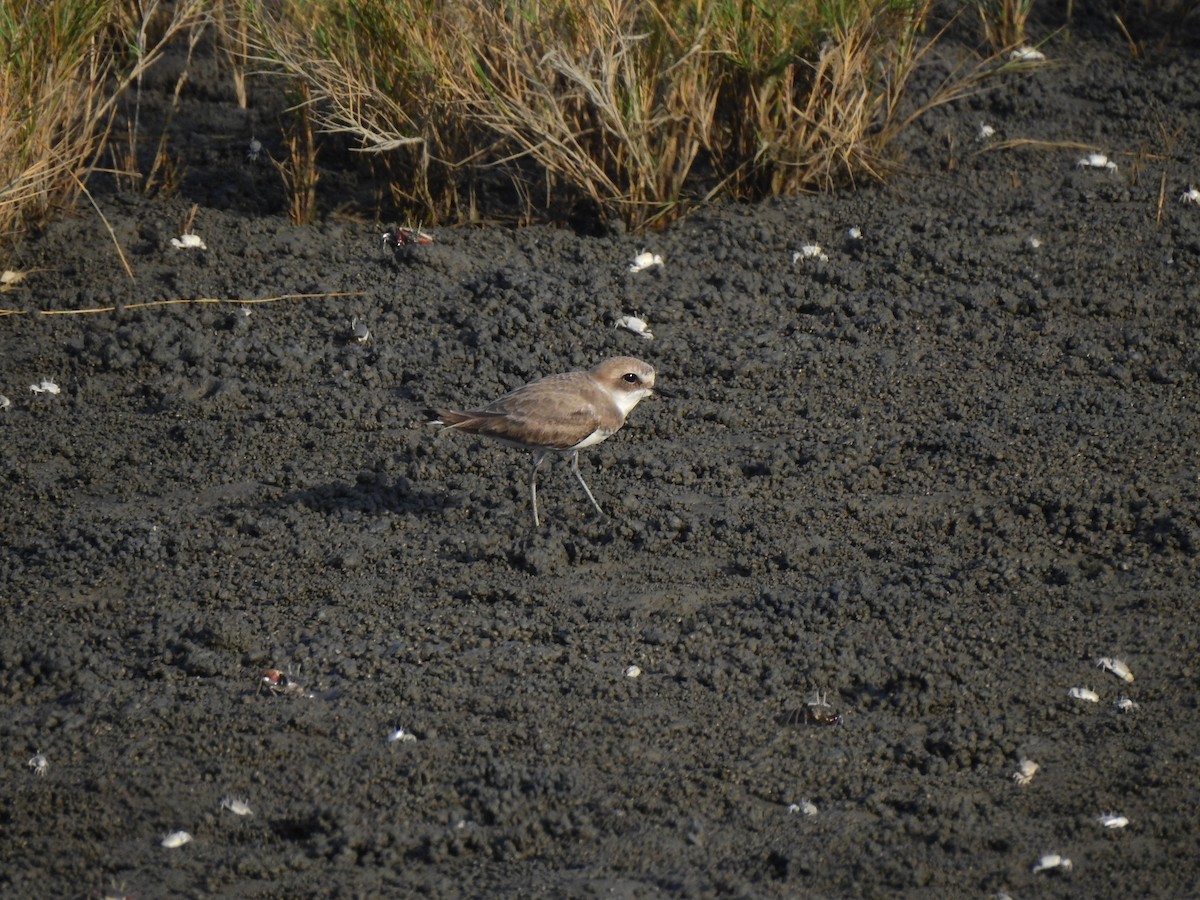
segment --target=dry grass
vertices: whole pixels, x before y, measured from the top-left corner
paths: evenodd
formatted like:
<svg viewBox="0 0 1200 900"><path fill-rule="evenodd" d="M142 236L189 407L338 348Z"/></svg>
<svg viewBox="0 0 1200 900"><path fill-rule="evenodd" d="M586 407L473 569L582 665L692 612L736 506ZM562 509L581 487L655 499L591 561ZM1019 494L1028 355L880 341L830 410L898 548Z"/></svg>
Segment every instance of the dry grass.
<svg viewBox="0 0 1200 900"><path fill-rule="evenodd" d="M689 202L719 195L756 198L820 189L886 174L891 141L914 118L903 102L911 73L931 44L920 36L930 13L928 0L659 0L603 0L591 5L552 0L441 0L385 8L368 0L282 0L277 16L259 18L261 56L278 60L291 75L310 82L318 128L352 134L361 149L402 154L396 178L413 215L437 221L474 215L469 188L489 168L517 187L531 217L536 209L561 211L580 201L637 229L671 219ZM917 113L975 87L978 70L966 74L967 86L947 86Z"/></svg>
<svg viewBox="0 0 1200 900"><path fill-rule="evenodd" d="M737 15L722 23L721 55L730 73L725 102L730 133L726 181L736 196L757 198L831 187L865 177L879 178L899 99L911 68L915 30L924 23L926 8L908 9L884 2L869 4L816 30L794 8L782 3L767 22L762 6L737 7Z"/></svg>
<svg viewBox="0 0 1200 900"><path fill-rule="evenodd" d="M201 0L180 0L164 15L155 3L143 8L140 18L132 16L130 6L107 0L0 0L0 43L6 51L0 66L0 245L11 245L20 235L76 200L108 139L118 99L154 63L180 30L201 16ZM155 20L161 22L154 38L138 42Z"/></svg>
<svg viewBox="0 0 1200 900"><path fill-rule="evenodd" d="M442 221L468 218L463 202L463 177L456 164L475 153L470 129L436 89L440 75L432 65L436 48L454 34L456 21L442 9L449 4L428 0L392 5L370 0L280 0L275 4L254 4L252 38L256 62L272 65L309 89L313 125L321 131L348 136L360 152L390 156L389 167L394 175L394 194L414 215Z"/></svg>
<svg viewBox="0 0 1200 900"><path fill-rule="evenodd" d="M10 243L26 228L43 220L51 210L71 202L78 192L76 177L86 172L110 124L112 107L104 95L112 59L103 46L103 34L108 22L107 3L97 0L87 4L0 1L0 42L5 48L5 58L0 65L0 241Z"/></svg>
<svg viewBox="0 0 1200 900"><path fill-rule="evenodd" d="M181 175L161 137L147 171L139 171L141 77L171 40L187 40L189 58L204 34L213 34L244 106L250 65L264 65L290 79L302 98L280 167L294 221L311 221L315 208L316 131L345 135L391 180L390 191L402 217L429 222L465 222L477 219L477 192L500 189L522 219L563 215L577 207L640 229L668 221L692 203L719 196L753 200L887 176L895 136L924 111L976 87L984 68L959 72L924 103L909 99L909 79L938 35L924 36L931 0L605 0L590 5L558 0L423 0L394 4L371 0L176 0L44 0L0 0L0 36L10 49L0 84L0 235L13 235L76 198L110 136L116 100L131 86L127 129L108 145L116 177L141 190L169 190ZM1029 0L995 0L1007 21L1023 23ZM175 106L188 76L186 63L175 90Z"/></svg>
<svg viewBox="0 0 1200 900"><path fill-rule="evenodd" d="M316 216L316 187L319 177L316 162L318 150L312 124L312 106L308 85L301 81L298 87L299 101L292 111L294 116L285 131L284 142L287 149L287 156L283 161L271 160L281 177L288 197L288 208L289 220L294 224L301 225L313 223Z"/></svg>
<svg viewBox="0 0 1200 900"><path fill-rule="evenodd" d="M248 108L247 76L252 55L251 34L254 0L212 0L212 15L219 51L232 80L239 108L244 110Z"/></svg>
<svg viewBox="0 0 1200 900"><path fill-rule="evenodd" d="M603 0L595 5L525 2L519 16L483 0L465 0L465 15L471 26L461 32L459 46L451 48L453 59L464 59L442 83L472 121L497 138L500 147L535 161L552 186L566 185L605 211L638 228L670 214L680 200L697 155L711 148L721 75L704 40L711 23L703 4L664 3L653 6L637 0Z"/></svg>
<svg viewBox="0 0 1200 900"><path fill-rule="evenodd" d="M1033 0L976 0L976 6L987 42L996 51L1002 51L1025 44L1027 40L1026 25L1033 8Z"/></svg>

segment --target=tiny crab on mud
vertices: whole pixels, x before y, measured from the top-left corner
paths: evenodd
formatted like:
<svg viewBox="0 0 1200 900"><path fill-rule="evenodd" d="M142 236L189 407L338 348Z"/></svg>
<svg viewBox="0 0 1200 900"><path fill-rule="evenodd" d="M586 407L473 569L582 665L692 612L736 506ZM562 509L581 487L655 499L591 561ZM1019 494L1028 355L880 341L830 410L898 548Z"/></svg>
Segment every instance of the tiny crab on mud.
<svg viewBox="0 0 1200 900"><path fill-rule="evenodd" d="M1046 854L1040 858L1032 865L1031 870L1033 873L1053 871L1070 872L1073 866L1070 860L1058 854Z"/></svg>
<svg viewBox="0 0 1200 900"><path fill-rule="evenodd" d="M258 693L265 687L270 693L275 694L297 695L312 698L313 694L287 674L277 669L265 669L260 674Z"/></svg>
<svg viewBox="0 0 1200 900"><path fill-rule="evenodd" d="M394 227L382 234L382 242L393 251L394 259L409 259L416 247L425 246L433 243L433 237L423 232L420 228Z"/></svg>
<svg viewBox="0 0 1200 900"><path fill-rule="evenodd" d="M833 726L842 724L843 718L839 713L835 712L827 701L827 693L818 692L814 692L813 697L800 709L787 710L778 717L781 724L790 725L795 725L799 724L821 726Z"/></svg>
<svg viewBox="0 0 1200 900"><path fill-rule="evenodd" d="M47 757L39 751L32 757L27 762L28 767L39 777L44 777L49 769L49 765Z"/></svg>
<svg viewBox="0 0 1200 900"><path fill-rule="evenodd" d="M221 808L225 809L238 816L248 816L253 815L253 811L249 805L242 799L231 796L226 796L221 801Z"/></svg>
<svg viewBox="0 0 1200 900"><path fill-rule="evenodd" d="M1101 657L1096 660L1096 666L1110 672L1115 676L1127 682L1133 682L1135 679L1129 667L1122 659L1114 657Z"/></svg>
<svg viewBox="0 0 1200 900"><path fill-rule="evenodd" d="M637 273L655 267L660 267L664 265L663 258L659 255L644 250L637 254L628 267L628 271L632 273Z"/></svg>
<svg viewBox="0 0 1200 900"><path fill-rule="evenodd" d="M1015 783L1020 786L1026 786L1030 784L1034 776L1040 767L1038 763L1028 759L1022 758L1019 763L1018 769L1012 776Z"/></svg>

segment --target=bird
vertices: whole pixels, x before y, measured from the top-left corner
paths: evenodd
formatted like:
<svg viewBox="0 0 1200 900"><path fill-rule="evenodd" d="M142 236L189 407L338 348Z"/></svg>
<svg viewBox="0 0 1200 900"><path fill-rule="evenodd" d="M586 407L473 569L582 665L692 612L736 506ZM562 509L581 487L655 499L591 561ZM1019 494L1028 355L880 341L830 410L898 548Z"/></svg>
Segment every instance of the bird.
<svg viewBox="0 0 1200 900"><path fill-rule="evenodd" d="M508 445L532 451L533 459L530 475L530 498L534 527L540 526L537 502L537 470L550 451L571 453L573 471L589 500L601 516L606 516L580 472L578 460L579 451L605 440L623 426L628 415L643 398L655 392L655 371L651 365L637 358L623 356L607 359L588 371L575 371L547 376L511 391L481 408L464 411L445 409L426 410L430 424L495 440Z"/></svg>

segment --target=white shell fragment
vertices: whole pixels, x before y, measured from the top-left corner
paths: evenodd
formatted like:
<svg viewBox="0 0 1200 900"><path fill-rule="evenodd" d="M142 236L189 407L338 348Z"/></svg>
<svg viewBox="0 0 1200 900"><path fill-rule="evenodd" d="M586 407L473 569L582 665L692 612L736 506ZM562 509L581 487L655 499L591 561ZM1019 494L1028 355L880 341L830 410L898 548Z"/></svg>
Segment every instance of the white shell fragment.
<svg viewBox="0 0 1200 900"><path fill-rule="evenodd" d="M659 255L645 251L641 251L634 259L629 267L629 272L636 273L655 266L663 266L663 258Z"/></svg>
<svg viewBox="0 0 1200 900"><path fill-rule="evenodd" d="M625 678L636 679L643 673L639 666L635 665L629 665L624 671Z"/></svg>
<svg viewBox="0 0 1200 900"><path fill-rule="evenodd" d="M248 816L253 815L253 810L244 800L230 796L227 796L221 800L221 808L228 810L235 815L240 816Z"/></svg>
<svg viewBox="0 0 1200 900"><path fill-rule="evenodd" d="M1190 186L1180 197L1180 202L1198 205L1200 205L1200 190L1193 186Z"/></svg>
<svg viewBox="0 0 1200 900"><path fill-rule="evenodd" d="M1034 776L1040 767L1038 763L1028 759L1022 758L1019 763L1018 770L1011 776L1018 786L1026 786L1031 783Z"/></svg>
<svg viewBox="0 0 1200 900"><path fill-rule="evenodd" d="M1122 696L1115 701L1115 705L1120 712L1133 712L1140 706L1130 698Z"/></svg>
<svg viewBox="0 0 1200 900"><path fill-rule="evenodd" d="M1091 153L1077 160L1076 166L1080 168L1090 168L1105 169L1113 172L1117 171L1117 164L1109 159L1105 154L1099 153Z"/></svg>
<svg viewBox="0 0 1200 900"><path fill-rule="evenodd" d="M802 799L797 803L788 804L787 811L790 814L801 814L807 817L818 815L818 810L814 803L807 799Z"/></svg>
<svg viewBox="0 0 1200 900"><path fill-rule="evenodd" d="M1043 856L1032 865L1032 872L1035 873L1059 869L1065 872L1071 871L1072 867L1072 861L1058 854L1048 854Z"/></svg>
<svg viewBox="0 0 1200 900"><path fill-rule="evenodd" d="M174 849L182 846L188 843L192 840L192 836L186 830L180 830L164 835L161 841L161 846L168 849Z"/></svg>
<svg viewBox="0 0 1200 900"><path fill-rule="evenodd" d="M1097 817L1096 821L1104 827L1108 829L1124 829L1129 823L1128 817L1110 812L1104 813Z"/></svg>
<svg viewBox="0 0 1200 900"><path fill-rule="evenodd" d="M1026 248L1030 250L1037 250L1044 244L1041 238L1037 236L1031 236L1026 239L1025 244Z"/></svg>
<svg viewBox="0 0 1200 900"><path fill-rule="evenodd" d="M44 777L48 771L49 765L47 757L39 752L28 760L27 765L33 770L34 774L40 777Z"/></svg>
<svg viewBox="0 0 1200 900"><path fill-rule="evenodd" d="M1096 661L1096 666L1110 672L1117 677L1122 679L1127 682L1134 682L1134 677L1128 666L1123 660L1113 657L1100 657Z"/></svg>
<svg viewBox="0 0 1200 900"><path fill-rule="evenodd" d="M1072 687L1068 693L1070 697L1077 699L1095 703L1100 701L1099 695L1095 692L1087 688L1077 687Z"/></svg>
<svg viewBox="0 0 1200 900"><path fill-rule="evenodd" d="M30 384L30 390L34 393L45 393L53 395L59 395L61 390L57 383L47 379L37 384Z"/></svg>
<svg viewBox="0 0 1200 900"><path fill-rule="evenodd" d="M1038 62L1047 60L1045 54L1038 50L1027 46L1023 46L1012 50L1009 54L1009 59L1013 61L1022 62Z"/></svg>
<svg viewBox="0 0 1200 900"><path fill-rule="evenodd" d="M623 329L640 336L647 340L652 340L654 336L645 320L637 316L625 315L617 319L615 323L615 327Z"/></svg>
<svg viewBox="0 0 1200 900"><path fill-rule="evenodd" d="M170 244L177 249L196 249L207 250L205 242L196 234L182 234L180 238L171 238Z"/></svg>
<svg viewBox="0 0 1200 900"><path fill-rule="evenodd" d="M802 246L800 250L793 253L792 259L793 265L800 260L816 259L822 262L828 262L828 257L825 253L820 245L815 243Z"/></svg>
<svg viewBox="0 0 1200 900"><path fill-rule="evenodd" d="M387 743L406 743L418 741L416 735L401 727L396 729L387 736Z"/></svg>

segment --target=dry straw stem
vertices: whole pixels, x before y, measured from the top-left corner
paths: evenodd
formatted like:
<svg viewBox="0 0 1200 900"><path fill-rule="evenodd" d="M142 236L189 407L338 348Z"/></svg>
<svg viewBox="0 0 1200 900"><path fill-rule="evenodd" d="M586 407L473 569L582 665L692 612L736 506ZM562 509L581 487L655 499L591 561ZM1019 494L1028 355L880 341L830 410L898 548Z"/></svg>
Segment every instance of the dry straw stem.
<svg viewBox="0 0 1200 900"><path fill-rule="evenodd" d="M1087 152L1098 152L1096 145L1072 141L1055 141L1021 138L1016 138L997 142L986 145L975 151L972 155L978 155L996 151L1027 148L1045 150L1058 150L1062 149Z"/></svg>
<svg viewBox="0 0 1200 900"><path fill-rule="evenodd" d="M82 315L130 311L169 306L184 305L218 304L244 306L294 300L327 299L362 296L365 292L329 292L327 293L312 293L290 294L261 298L238 299L234 298L179 298L115 306L58 310L24 310L0 309L0 317L19 315Z"/></svg>

